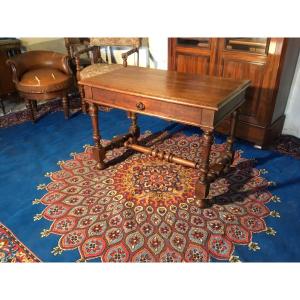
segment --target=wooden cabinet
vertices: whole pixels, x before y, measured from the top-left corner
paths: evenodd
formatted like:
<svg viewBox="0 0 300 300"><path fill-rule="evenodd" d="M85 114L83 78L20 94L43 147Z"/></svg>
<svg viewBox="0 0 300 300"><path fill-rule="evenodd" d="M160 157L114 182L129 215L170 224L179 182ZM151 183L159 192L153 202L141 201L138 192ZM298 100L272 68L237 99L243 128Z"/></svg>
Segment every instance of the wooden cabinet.
<svg viewBox="0 0 300 300"><path fill-rule="evenodd" d="M6 64L6 60L11 57L17 54L21 53L20 45L20 41L16 39L15 39L4 38L0 39L0 106L2 110L3 114L5 114L4 100L3 97L14 92L15 92L15 86L12 80L12 73L10 67Z"/></svg>
<svg viewBox="0 0 300 300"><path fill-rule="evenodd" d="M284 113L299 53L300 45L300 39L287 38L169 38L169 69L184 72L215 76L226 77L238 79L250 79L252 83L246 94L246 101L241 110L237 128L237 136L264 147L281 133L284 121ZM219 132L227 133L229 129L229 123L226 119L218 128Z"/></svg>
<svg viewBox="0 0 300 300"><path fill-rule="evenodd" d="M15 91L15 87L13 82L12 81L12 75L10 67L6 64L6 60L15 55L20 53L20 41L16 39L0 39L0 96L5 95L11 93Z"/></svg>

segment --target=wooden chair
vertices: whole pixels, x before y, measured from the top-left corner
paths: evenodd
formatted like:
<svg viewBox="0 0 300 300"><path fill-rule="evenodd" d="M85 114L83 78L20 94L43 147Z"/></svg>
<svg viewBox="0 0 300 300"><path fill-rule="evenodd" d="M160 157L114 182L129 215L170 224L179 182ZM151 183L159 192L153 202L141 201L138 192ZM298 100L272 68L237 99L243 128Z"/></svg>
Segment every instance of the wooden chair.
<svg viewBox="0 0 300 300"><path fill-rule="evenodd" d="M86 49L89 45L89 38L64 38L66 50L70 59L70 64L73 71L73 66L74 68L74 74L76 74L75 54L76 51L81 51L79 50ZM91 64L91 63L90 59L87 53L84 58L82 55L80 58L80 65L84 67L85 67Z"/></svg>
<svg viewBox="0 0 300 300"><path fill-rule="evenodd" d="M130 55L137 52L137 61L136 65L139 66L139 49L141 45L141 38L90 38L89 47L74 52L75 57L76 69L76 76L78 81L87 78L95 76L116 70L127 66L127 60ZM131 48L122 54L123 64L118 64L114 63L109 64L107 53L107 48L110 48L111 51L113 47L124 48ZM88 53L91 60L91 65L84 67L81 65L80 58L84 53ZM79 90L81 95L82 110L85 114L87 110L85 101L83 100L82 90L79 86ZM106 59L103 59L101 55L101 48L104 48L106 51ZM112 58L111 60L113 62L115 61Z"/></svg>
<svg viewBox="0 0 300 300"><path fill-rule="evenodd" d="M77 97L79 95L80 97L79 88L77 84L75 56L75 52L80 50L85 49L89 46L89 38L64 38L65 44L66 49L69 57L70 65L71 68L73 73L73 83L72 94ZM80 57L80 65L84 68L90 65L91 63L88 53L86 53Z"/></svg>
<svg viewBox="0 0 300 300"><path fill-rule="evenodd" d="M50 51L29 51L16 56L7 60L7 64L11 67L13 75L13 81L21 98L25 99L27 107L30 113L31 119L34 123L36 119L35 114L37 110L37 101L50 100L57 98L62 98L65 118L69 118L69 109L68 92L72 84L72 72L69 65L69 56Z"/></svg>

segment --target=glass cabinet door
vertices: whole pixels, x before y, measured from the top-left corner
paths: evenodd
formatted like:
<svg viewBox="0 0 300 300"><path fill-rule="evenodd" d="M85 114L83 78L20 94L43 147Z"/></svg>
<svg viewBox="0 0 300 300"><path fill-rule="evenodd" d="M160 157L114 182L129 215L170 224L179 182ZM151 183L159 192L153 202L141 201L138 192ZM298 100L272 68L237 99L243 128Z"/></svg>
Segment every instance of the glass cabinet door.
<svg viewBox="0 0 300 300"><path fill-rule="evenodd" d="M196 74L203 75L214 75L214 62L216 57L217 45L217 38L193 37L179 37L177 38L171 38L169 41L170 49L173 49L170 55L169 63L170 69L179 72Z"/></svg>
<svg viewBox="0 0 300 300"><path fill-rule="evenodd" d="M209 38L205 38L193 37L192 38L188 37L183 37L185 38L177 38L177 45L180 46L198 48L209 48L210 43L210 39Z"/></svg>
<svg viewBox="0 0 300 300"><path fill-rule="evenodd" d="M262 54L267 54L268 44L268 39L266 38L225 38L225 49L228 50L239 51L255 53Z"/></svg>

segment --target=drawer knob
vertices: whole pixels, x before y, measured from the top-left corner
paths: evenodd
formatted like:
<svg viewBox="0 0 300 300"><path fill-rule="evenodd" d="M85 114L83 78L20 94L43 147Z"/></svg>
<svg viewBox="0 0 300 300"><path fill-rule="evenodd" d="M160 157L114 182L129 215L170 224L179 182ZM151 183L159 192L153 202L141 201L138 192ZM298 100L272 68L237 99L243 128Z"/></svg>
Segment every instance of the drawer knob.
<svg viewBox="0 0 300 300"><path fill-rule="evenodd" d="M136 105L137 109L140 110L144 110L145 109L145 105L141 102L138 102Z"/></svg>

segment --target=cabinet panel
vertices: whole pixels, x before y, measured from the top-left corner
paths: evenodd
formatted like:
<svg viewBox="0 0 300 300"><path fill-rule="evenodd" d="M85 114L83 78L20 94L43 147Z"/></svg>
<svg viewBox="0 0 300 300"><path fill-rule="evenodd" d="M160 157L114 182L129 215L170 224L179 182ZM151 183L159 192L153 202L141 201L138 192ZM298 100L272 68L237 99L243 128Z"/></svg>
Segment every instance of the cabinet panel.
<svg viewBox="0 0 300 300"><path fill-rule="evenodd" d="M209 71L209 66L210 60L209 56L202 56L188 55L178 54L176 58L176 71L180 72L191 73L196 74L207 75Z"/></svg>
<svg viewBox="0 0 300 300"><path fill-rule="evenodd" d="M6 64L6 60L15 55L20 54L21 50L20 49L20 41L16 39L2 38L0 38L0 96L5 95L11 93L15 91L15 86L13 82L12 81L12 73L10 67Z"/></svg>
<svg viewBox="0 0 300 300"><path fill-rule="evenodd" d="M0 95L4 95L13 92L15 89L14 83L12 81L12 74L10 68L6 65L6 61L8 58L6 52L0 50L0 74L1 78L0 83Z"/></svg>
<svg viewBox="0 0 300 300"><path fill-rule="evenodd" d="M244 61L235 60L227 59L223 59L221 66L221 76L224 77L238 79L250 79L252 83L251 87L247 90L246 97L247 100L241 109L241 119L254 122L259 124L259 120L257 120L257 115L261 103L260 98L262 91L262 87L264 76L265 64L259 63L255 63Z"/></svg>

